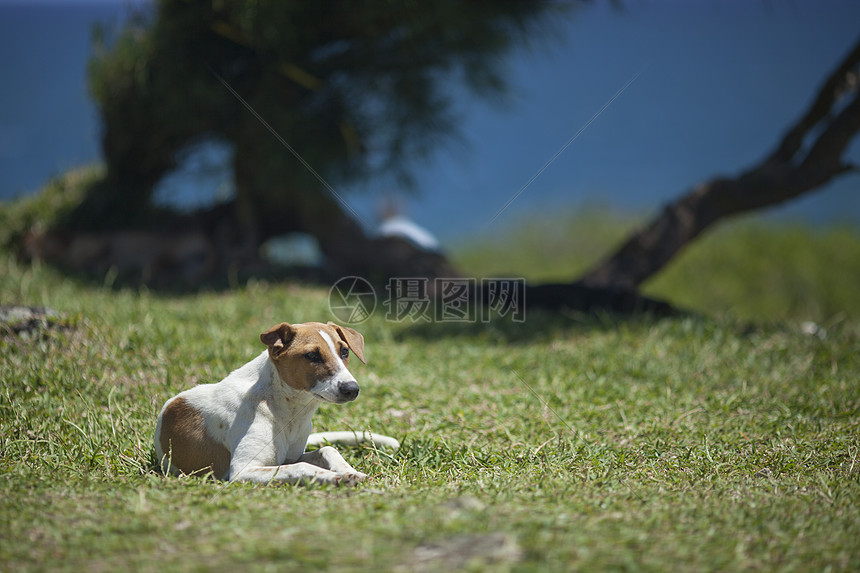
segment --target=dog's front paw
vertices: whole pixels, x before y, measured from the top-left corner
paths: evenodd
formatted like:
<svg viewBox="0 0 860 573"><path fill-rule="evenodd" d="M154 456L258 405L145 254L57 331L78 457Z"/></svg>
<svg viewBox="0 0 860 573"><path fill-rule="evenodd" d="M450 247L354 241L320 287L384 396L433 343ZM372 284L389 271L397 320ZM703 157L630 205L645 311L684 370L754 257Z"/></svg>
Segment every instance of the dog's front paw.
<svg viewBox="0 0 860 573"><path fill-rule="evenodd" d="M339 486L343 486L354 487L368 478L367 474L360 472L351 472L349 473L345 473L338 475L335 479L335 483Z"/></svg>

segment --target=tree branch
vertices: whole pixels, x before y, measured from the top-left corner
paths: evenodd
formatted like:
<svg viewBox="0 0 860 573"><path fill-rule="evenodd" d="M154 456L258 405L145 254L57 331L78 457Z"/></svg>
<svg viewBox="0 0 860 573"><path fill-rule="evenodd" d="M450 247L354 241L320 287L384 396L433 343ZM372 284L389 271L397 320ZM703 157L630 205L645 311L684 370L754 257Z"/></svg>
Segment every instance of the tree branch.
<svg viewBox="0 0 860 573"><path fill-rule="evenodd" d="M841 157L860 129L860 97L857 80L860 63L860 40L851 51L824 83L810 107L799 121L789 129L774 152L759 164L735 177L721 177L700 184L689 193L665 208L659 216L644 228L634 233L613 255L590 270L577 283L587 286L634 289L659 270L687 244L715 222L728 216L778 204L813 190L853 169ZM817 127L822 129L804 155L804 141ZM846 100L850 100L837 114L836 109Z"/></svg>
<svg viewBox="0 0 860 573"><path fill-rule="evenodd" d="M826 118L831 111L837 101L846 89L851 89L852 73L855 75L852 81L856 82L856 67L860 64L860 42L858 42L822 85L813 103L804 115L786 134L778 147L765 163L783 163L790 160L801 149L804 139L813 127Z"/></svg>

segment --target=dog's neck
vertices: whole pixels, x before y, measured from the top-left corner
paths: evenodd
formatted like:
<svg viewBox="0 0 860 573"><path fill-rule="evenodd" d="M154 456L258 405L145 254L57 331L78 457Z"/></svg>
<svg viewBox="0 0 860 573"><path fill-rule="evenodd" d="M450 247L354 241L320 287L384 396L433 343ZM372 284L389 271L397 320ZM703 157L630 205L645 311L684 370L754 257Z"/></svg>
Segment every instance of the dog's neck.
<svg viewBox="0 0 860 573"><path fill-rule="evenodd" d="M278 373L277 369L266 352L265 362L260 380L265 381L270 390L271 401L270 405L278 419L299 422L303 420L308 420L313 416L321 401L309 392L295 389L282 380Z"/></svg>

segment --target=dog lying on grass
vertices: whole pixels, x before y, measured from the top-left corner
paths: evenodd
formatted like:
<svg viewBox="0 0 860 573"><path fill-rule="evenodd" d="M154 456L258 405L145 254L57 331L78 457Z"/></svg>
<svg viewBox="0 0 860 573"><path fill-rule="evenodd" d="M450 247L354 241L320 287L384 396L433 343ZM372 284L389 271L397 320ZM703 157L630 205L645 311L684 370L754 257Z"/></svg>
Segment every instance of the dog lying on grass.
<svg viewBox="0 0 860 573"><path fill-rule="evenodd" d="M211 473L217 479L229 481L304 483L324 483L356 485L368 476L355 469L331 446L324 446L315 451L305 452L306 446L333 443L354 444L369 441L381 446L397 448L400 443L394 438L362 432L336 432L312 434L312 416L322 401L340 404L355 400L359 393L358 383L347 368L351 352L364 364L364 337L353 329L331 323L313 322L302 324L281 323L262 333L260 339L267 349L218 383L198 385L169 399L159 413L154 440L156 456L165 473L201 475Z"/></svg>

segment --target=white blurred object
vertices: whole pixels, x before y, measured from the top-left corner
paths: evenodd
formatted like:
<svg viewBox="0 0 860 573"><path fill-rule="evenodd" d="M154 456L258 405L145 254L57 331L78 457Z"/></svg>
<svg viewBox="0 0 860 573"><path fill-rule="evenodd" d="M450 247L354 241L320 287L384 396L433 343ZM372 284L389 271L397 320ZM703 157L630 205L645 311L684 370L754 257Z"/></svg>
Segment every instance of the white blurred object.
<svg viewBox="0 0 860 573"><path fill-rule="evenodd" d="M304 233L291 233L275 237L265 242L261 247L262 256L271 262L285 266L299 266L318 267L323 265L325 259L317 239L311 235Z"/></svg>
<svg viewBox="0 0 860 573"><path fill-rule="evenodd" d="M395 215L384 219L377 229L377 235L384 237L396 237L405 239L411 242L418 247L427 251L440 251L440 246L439 241L428 231L403 215Z"/></svg>
<svg viewBox="0 0 860 573"><path fill-rule="evenodd" d="M810 336L816 336L821 339L824 339L826 336L826 330L812 321L806 321L800 324L800 328L803 333Z"/></svg>

